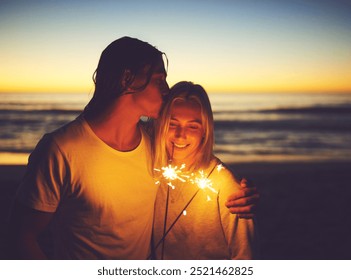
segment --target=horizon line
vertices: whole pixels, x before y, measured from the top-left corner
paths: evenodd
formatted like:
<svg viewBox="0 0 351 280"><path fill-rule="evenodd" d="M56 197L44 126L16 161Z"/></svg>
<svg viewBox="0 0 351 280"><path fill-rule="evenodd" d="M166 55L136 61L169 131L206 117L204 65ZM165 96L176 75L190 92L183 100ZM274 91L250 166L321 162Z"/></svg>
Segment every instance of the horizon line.
<svg viewBox="0 0 351 280"><path fill-rule="evenodd" d="M319 90L298 90L300 91L292 90L270 90L272 91L264 90L247 91L241 90L243 91L232 90L234 91L226 90L205 90L209 94L351 94L351 89L349 90L323 90L325 91ZM1 91L0 89L0 94L82 94L86 94L93 95L94 91L73 91L75 90L69 91L41 91L43 90L37 91Z"/></svg>

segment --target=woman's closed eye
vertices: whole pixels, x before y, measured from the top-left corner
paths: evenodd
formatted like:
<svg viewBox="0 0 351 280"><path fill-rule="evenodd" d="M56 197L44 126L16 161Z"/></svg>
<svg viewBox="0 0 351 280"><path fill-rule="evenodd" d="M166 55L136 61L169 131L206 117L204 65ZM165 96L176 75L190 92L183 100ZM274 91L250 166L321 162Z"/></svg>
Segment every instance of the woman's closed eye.
<svg viewBox="0 0 351 280"><path fill-rule="evenodd" d="M169 123L169 127L172 128L176 128L178 125L178 123L172 121Z"/></svg>
<svg viewBox="0 0 351 280"><path fill-rule="evenodd" d="M187 125L188 128L192 130L196 130L201 129L202 125L201 127L201 124L197 123L191 123Z"/></svg>

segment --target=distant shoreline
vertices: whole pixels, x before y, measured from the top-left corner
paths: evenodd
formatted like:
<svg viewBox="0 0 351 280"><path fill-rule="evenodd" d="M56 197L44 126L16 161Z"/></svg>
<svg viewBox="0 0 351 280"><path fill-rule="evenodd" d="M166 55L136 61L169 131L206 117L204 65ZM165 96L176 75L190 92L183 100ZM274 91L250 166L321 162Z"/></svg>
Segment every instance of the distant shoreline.
<svg viewBox="0 0 351 280"><path fill-rule="evenodd" d="M0 152L0 165L23 165L27 164L29 153L16 153Z"/></svg>

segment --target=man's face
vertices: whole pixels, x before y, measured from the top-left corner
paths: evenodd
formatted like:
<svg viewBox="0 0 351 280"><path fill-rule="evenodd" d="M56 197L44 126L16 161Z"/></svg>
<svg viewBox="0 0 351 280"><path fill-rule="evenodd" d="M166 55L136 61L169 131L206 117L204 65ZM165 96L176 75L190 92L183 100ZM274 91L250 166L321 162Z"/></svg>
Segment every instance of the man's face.
<svg viewBox="0 0 351 280"><path fill-rule="evenodd" d="M160 63L156 66L152 75L150 81L146 87L146 88L141 91L133 93L133 96L135 103L140 109L142 115L155 119L158 118L159 114L163 101L163 96L169 93L169 87L166 81L166 73L164 67L163 61L160 59ZM133 84L138 83L138 79L137 78Z"/></svg>

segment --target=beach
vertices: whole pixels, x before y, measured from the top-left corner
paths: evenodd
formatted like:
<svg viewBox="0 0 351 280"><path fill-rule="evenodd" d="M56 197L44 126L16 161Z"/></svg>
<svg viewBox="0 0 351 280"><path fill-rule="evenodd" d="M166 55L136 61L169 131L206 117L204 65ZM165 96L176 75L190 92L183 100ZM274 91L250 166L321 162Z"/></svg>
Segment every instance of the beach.
<svg viewBox="0 0 351 280"><path fill-rule="evenodd" d="M350 211L351 187L351 162L306 162L302 163L292 162L290 163L257 163L235 164L233 169L248 177L253 179L260 192L260 201L257 216L261 245L261 258L273 260L303 260L307 259L326 260L351 259L351 222L347 215Z"/></svg>
<svg viewBox="0 0 351 280"><path fill-rule="evenodd" d="M351 186L351 162L341 161L329 162L274 162L232 163L228 165L237 175L251 179L259 190L260 200L257 211L257 227L260 238L260 248L261 254L260 259L277 260L328 260L351 259L351 219L347 216L350 212ZM19 182L25 170L25 165L0 165L0 222L1 226L0 235L0 259L8 259L9 255L6 249L8 242L7 236L8 220L11 205Z"/></svg>

